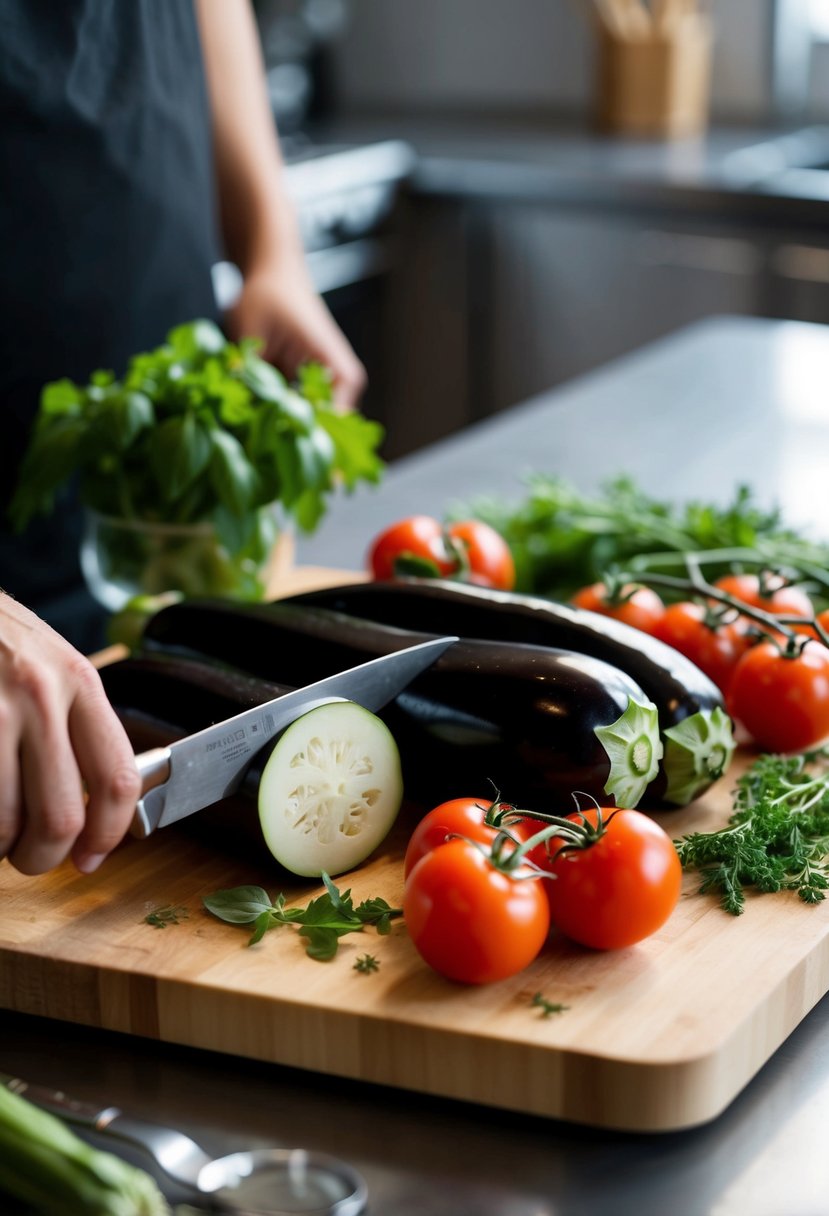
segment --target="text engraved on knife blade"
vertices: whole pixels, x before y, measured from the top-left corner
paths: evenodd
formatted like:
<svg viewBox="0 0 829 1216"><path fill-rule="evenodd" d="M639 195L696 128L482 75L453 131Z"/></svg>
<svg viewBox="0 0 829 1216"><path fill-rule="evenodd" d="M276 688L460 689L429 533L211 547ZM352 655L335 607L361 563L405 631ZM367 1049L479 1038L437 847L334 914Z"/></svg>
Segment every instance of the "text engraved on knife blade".
<svg viewBox="0 0 829 1216"><path fill-rule="evenodd" d="M219 753L217 758L227 763L232 763L247 755L254 753L268 741L274 732L273 716L268 712L261 721L254 721L247 727L240 727L222 736L213 738L205 742L205 754Z"/></svg>

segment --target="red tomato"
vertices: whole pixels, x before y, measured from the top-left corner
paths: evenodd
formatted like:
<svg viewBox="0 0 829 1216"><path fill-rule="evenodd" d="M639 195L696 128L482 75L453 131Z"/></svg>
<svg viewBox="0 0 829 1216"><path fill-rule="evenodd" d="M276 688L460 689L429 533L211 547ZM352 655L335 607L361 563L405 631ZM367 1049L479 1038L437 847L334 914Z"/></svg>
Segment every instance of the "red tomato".
<svg viewBox="0 0 829 1216"><path fill-rule="evenodd" d="M761 579L757 574L744 573L724 576L716 580L714 586L745 604L775 615L786 615L812 617L813 605L808 595L800 587L786 584L780 576L767 574ZM771 594L762 594L767 590Z"/></svg>
<svg viewBox="0 0 829 1216"><path fill-rule="evenodd" d="M509 546L497 531L481 521L471 520L457 522L444 527L438 520L428 516L420 515L398 521L379 534L371 545L367 560L368 568L376 580L392 579L403 573L428 577L457 577L464 581L505 590L511 590L515 584L515 567ZM410 568L400 571L403 561L412 561Z"/></svg>
<svg viewBox="0 0 829 1216"><path fill-rule="evenodd" d="M450 524L447 529L449 537L464 548L469 568L469 581L502 590L512 590L515 585L515 567L511 551L506 541L495 529L482 521L468 520Z"/></svg>
<svg viewBox="0 0 829 1216"><path fill-rule="evenodd" d="M758 745L768 751L785 753L807 749L823 742L829 735L829 647L808 640L798 655L789 658L772 641L760 643L743 656L734 671L728 694L729 712L740 721Z"/></svg>
<svg viewBox="0 0 829 1216"><path fill-rule="evenodd" d="M422 857L412 869L405 886L403 908L406 927L416 950L430 967L448 979L471 985L497 981L522 971L538 955L549 933L550 910L541 881L528 877L528 871L520 869L515 877L498 870L475 845L455 838Z"/></svg>
<svg viewBox="0 0 829 1216"><path fill-rule="evenodd" d="M618 603L608 600L606 586L601 582L597 582L578 591L572 598L572 603L581 608L614 618L642 631L650 633L665 611L665 606L659 595L648 587L639 587L632 591L630 585L623 588L624 599Z"/></svg>
<svg viewBox="0 0 829 1216"><path fill-rule="evenodd" d="M727 690L736 665L753 643L753 639L740 622L723 623L714 628L706 623L706 608L694 602L684 601L667 607L652 631L653 636L673 647L688 658L698 667L723 691Z"/></svg>
<svg viewBox="0 0 829 1216"><path fill-rule="evenodd" d="M493 799L461 797L443 803L430 810L420 821L410 837L404 860L404 875L407 877L418 861L434 849L447 843L447 837L461 836L489 846L499 833L496 829L485 824L483 820ZM529 821L524 820L508 825L508 830L520 839L525 839L532 833L523 826Z"/></svg>
<svg viewBox="0 0 829 1216"><path fill-rule="evenodd" d="M394 523L377 536L371 546L368 557L368 567L376 580L392 579L397 574L396 564L400 558L415 558L434 565L434 576L446 576L452 574L456 567L456 560L447 548L443 528L438 520L424 515L417 515Z"/></svg>
<svg viewBox="0 0 829 1216"><path fill-rule="evenodd" d="M597 949L615 949L630 946L650 936L668 920L679 899L681 887L681 865L675 847L666 832L645 814L634 810L605 808L601 813L607 829L598 841L583 848L558 853L562 840L553 838L531 851L531 860L556 877L545 884L553 925L569 939ZM599 812L591 807L583 814L595 828ZM582 819L577 813L565 817L578 824Z"/></svg>
<svg viewBox="0 0 829 1216"><path fill-rule="evenodd" d="M822 641L813 625L808 624L802 625L793 625L792 627L796 632L806 634L818 640ZM818 623L825 633L829 635L829 609L827 609L817 614L816 619Z"/></svg>

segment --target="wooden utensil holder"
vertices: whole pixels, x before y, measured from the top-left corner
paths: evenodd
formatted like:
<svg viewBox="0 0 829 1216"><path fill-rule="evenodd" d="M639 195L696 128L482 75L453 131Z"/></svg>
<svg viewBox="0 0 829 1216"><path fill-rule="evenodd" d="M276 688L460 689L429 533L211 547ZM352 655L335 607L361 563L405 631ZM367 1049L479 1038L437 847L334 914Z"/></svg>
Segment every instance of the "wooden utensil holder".
<svg viewBox="0 0 829 1216"><path fill-rule="evenodd" d="M597 123L604 132L643 137L679 137L699 133L707 125L711 50L711 24L700 15L677 23L673 28L637 38L618 38L606 30L600 30L598 46Z"/></svg>

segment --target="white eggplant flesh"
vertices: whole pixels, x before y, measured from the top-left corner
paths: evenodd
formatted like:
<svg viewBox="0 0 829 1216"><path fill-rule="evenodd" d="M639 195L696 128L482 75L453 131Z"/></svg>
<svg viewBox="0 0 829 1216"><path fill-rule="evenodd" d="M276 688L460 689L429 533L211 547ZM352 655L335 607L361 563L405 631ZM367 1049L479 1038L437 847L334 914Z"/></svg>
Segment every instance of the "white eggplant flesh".
<svg viewBox="0 0 829 1216"><path fill-rule="evenodd" d="M395 821L402 801L403 785L399 752L391 732L377 716L353 702L337 701L314 708L291 724L280 736L265 765L259 787L258 806L261 829L270 852L285 869L299 876L339 875L358 866L380 845Z"/></svg>

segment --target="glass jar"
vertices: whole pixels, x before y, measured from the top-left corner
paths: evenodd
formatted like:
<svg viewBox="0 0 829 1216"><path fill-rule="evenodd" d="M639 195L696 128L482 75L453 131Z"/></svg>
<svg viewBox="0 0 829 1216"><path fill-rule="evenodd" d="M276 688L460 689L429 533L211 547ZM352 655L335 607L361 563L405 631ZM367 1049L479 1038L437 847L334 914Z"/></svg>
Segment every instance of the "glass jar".
<svg viewBox="0 0 829 1216"><path fill-rule="evenodd" d="M262 599L265 593L271 554L259 565L250 558L231 555L221 542L212 524L204 522L183 525L109 517L87 509L80 554L81 569L91 594L108 612L118 612L136 596L155 596L168 592L178 592L186 596L218 596L239 599Z"/></svg>

